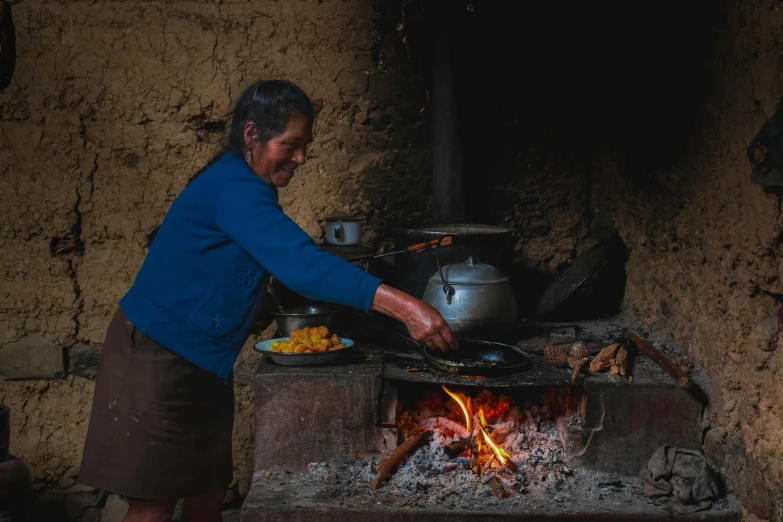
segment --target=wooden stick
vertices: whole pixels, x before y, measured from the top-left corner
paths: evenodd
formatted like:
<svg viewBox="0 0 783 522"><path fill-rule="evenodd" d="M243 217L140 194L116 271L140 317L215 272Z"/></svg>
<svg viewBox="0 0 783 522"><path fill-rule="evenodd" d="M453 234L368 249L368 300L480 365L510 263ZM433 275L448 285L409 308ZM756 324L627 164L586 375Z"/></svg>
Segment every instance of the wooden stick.
<svg viewBox="0 0 783 522"><path fill-rule="evenodd" d="M411 453L420 446L428 442L433 434L429 431L425 431L408 439L390 453L388 457L381 462L376 468L377 474L375 478L371 481L371 487L374 491L389 478L393 470L407 455Z"/></svg>
<svg viewBox="0 0 783 522"><path fill-rule="evenodd" d="M591 372L597 372L609 367L613 358L622 344L614 343L602 349L600 353L594 357L589 367Z"/></svg>
<svg viewBox="0 0 783 522"><path fill-rule="evenodd" d="M672 377L676 380L679 387L685 389L692 387L692 382L686 373L670 359L664 354L649 343L632 332L627 331L627 338L636 345L638 349L650 358Z"/></svg>
<svg viewBox="0 0 783 522"><path fill-rule="evenodd" d="M495 476L490 479L489 482L490 487L494 495L498 498L505 498L509 496L508 492L504 489L499 479Z"/></svg>
<svg viewBox="0 0 783 522"><path fill-rule="evenodd" d="M621 346L611 364L610 374L619 375L623 377L627 377L628 363L628 353L624 346Z"/></svg>
<svg viewBox="0 0 783 522"><path fill-rule="evenodd" d="M494 453L490 451L489 456L490 454L489 458L487 458L482 466L482 470L481 473L483 474L489 471L491 467L493 460L496 460Z"/></svg>
<svg viewBox="0 0 783 522"><path fill-rule="evenodd" d="M479 446L481 441L480 432L480 423L477 415L474 415L472 433L470 439L470 445L471 455L468 468L475 474L480 475L481 473L481 468L479 458Z"/></svg>

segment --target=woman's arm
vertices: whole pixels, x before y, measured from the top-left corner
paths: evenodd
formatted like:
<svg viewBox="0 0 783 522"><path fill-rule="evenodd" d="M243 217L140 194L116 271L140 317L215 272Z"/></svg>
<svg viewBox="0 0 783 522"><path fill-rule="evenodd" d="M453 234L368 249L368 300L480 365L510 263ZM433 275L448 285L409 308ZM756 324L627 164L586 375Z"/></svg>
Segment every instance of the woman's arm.
<svg viewBox="0 0 783 522"><path fill-rule="evenodd" d="M377 289L372 301L370 308L403 322L407 327L412 338L425 344L432 349L438 349L445 352L450 348L457 349L458 345L451 330L439 312L429 304L382 283Z"/></svg>

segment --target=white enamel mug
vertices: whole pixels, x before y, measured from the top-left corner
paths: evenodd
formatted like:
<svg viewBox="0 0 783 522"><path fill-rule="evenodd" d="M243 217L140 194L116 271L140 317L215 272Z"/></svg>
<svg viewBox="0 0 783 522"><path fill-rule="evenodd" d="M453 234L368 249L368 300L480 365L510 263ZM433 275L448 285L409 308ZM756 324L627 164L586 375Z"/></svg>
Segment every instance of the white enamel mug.
<svg viewBox="0 0 783 522"><path fill-rule="evenodd" d="M326 218L326 242L333 245L356 245L360 243L361 239L362 218L355 216L332 216Z"/></svg>

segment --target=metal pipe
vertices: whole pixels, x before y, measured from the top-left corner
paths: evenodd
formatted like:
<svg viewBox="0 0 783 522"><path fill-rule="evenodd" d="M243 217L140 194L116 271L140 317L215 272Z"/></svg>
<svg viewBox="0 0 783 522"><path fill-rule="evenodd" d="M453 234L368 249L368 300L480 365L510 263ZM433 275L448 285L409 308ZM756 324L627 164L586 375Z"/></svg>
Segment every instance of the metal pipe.
<svg viewBox="0 0 783 522"><path fill-rule="evenodd" d="M454 85L454 74L451 51L451 37L449 27L448 6L441 2L439 13L434 16L432 59L432 164L433 169L432 204L434 221L440 223L451 223L464 222L467 217L463 173L463 161L458 130L457 100Z"/></svg>

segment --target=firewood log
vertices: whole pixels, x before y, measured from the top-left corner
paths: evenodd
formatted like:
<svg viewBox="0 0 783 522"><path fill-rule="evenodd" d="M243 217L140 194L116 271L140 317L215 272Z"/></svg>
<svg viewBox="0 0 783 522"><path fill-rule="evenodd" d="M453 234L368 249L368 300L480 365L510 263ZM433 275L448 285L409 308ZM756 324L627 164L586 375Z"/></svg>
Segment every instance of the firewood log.
<svg viewBox="0 0 783 522"><path fill-rule="evenodd" d="M624 346L621 346L611 364L610 374L619 375L623 377L627 377L628 363L628 353Z"/></svg>
<svg viewBox="0 0 783 522"><path fill-rule="evenodd" d="M376 467L377 475L371 482L371 487L374 491L389 478L392 472L401 461L420 446L428 442L432 435L432 431L425 431L408 439L390 453L388 457L379 463Z"/></svg>
<svg viewBox="0 0 783 522"><path fill-rule="evenodd" d="M676 380L679 387L685 389L691 388L693 384L687 373L678 366L662 352L656 348L651 344L632 332L627 331L627 337L639 350L650 358L672 377Z"/></svg>
<svg viewBox="0 0 783 522"><path fill-rule="evenodd" d="M480 458L480 450L479 449L481 441L480 423L477 414L474 416L472 432L469 445L471 452L468 468L475 474L480 475L481 473Z"/></svg>
<svg viewBox="0 0 783 522"><path fill-rule="evenodd" d="M612 361L621 345L620 343L614 343L602 349L596 357L592 361L590 364L590 372L597 372L610 367Z"/></svg>

